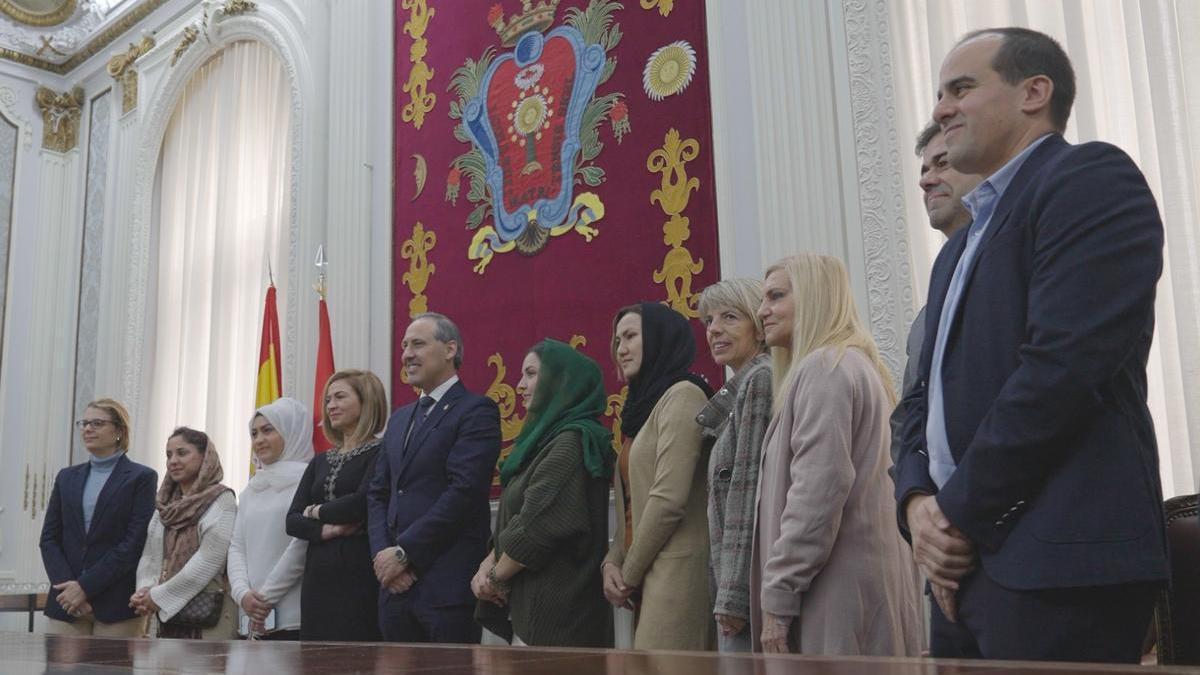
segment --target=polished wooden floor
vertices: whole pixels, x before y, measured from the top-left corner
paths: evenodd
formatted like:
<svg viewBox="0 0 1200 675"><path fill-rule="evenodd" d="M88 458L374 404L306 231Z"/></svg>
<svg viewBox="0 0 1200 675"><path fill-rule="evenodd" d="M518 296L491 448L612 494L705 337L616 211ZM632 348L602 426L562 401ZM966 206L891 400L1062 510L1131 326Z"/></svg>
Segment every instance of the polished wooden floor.
<svg viewBox="0 0 1200 675"><path fill-rule="evenodd" d="M0 633L0 673L223 673L276 675L303 674L387 673L557 675L995 675L1007 673L1062 674L1087 673L1197 673L1197 669L1133 666L1126 667L1009 662L974 662L915 659L833 658L794 656L736 656L674 652L650 652L460 646L427 646L362 643L203 642L199 641L63 637L26 633Z"/></svg>

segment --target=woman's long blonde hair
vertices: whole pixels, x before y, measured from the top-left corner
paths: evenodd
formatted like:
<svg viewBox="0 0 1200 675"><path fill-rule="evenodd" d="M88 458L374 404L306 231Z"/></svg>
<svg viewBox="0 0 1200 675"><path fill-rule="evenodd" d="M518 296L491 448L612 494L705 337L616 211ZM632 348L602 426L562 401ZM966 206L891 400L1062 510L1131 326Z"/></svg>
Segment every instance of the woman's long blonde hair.
<svg viewBox="0 0 1200 675"><path fill-rule="evenodd" d="M777 271L783 271L791 284L794 306L791 347L772 347L774 398L775 409L782 403L785 392L794 379L796 366L802 359L817 349L832 346L837 348L837 363L848 348L856 348L866 355L878 373L892 406L897 402L891 373L882 361L873 338L860 321L846 269L842 262L835 257L810 253L803 253L780 260L767 268L764 278Z"/></svg>

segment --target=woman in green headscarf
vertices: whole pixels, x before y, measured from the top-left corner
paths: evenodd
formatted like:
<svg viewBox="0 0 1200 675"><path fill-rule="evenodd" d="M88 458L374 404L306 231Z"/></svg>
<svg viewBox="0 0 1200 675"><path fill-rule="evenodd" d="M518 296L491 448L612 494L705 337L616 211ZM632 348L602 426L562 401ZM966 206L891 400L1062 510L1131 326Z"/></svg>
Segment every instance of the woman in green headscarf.
<svg viewBox="0 0 1200 675"><path fill-rule="evenodd" d="M478 601L476 616L481 625L515 645L599 647L612 647L612 614L604 596L598 571L608 547L608 490L614 459L610 432L596 420L605 411L606 399L601 371L593 360L560 341L547 339L534 346L525 357L518 391L529 414L509 456L500 464L501 497L491 552L484 558L471 584Z"/></svg>

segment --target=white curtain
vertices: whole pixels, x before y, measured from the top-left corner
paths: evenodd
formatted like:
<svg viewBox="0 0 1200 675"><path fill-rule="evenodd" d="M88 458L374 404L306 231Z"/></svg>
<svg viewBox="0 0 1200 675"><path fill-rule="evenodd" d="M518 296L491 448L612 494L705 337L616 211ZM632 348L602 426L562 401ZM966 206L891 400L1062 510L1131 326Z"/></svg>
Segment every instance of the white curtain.
<svg viewBox="0 0 1200 675"><path fill-rule="evenodd" d="M287 74L269 47L247 40L231 44L198 69L189 82L168 125L161 150L157 191L157 281L147 344L153 345L153 354L147 354L147 387L139 429L139 453L163 474L165 441L175 426L186 425L208 432L219 451L225 472L225 483L239 492L248 479L250 452L247 424L254 408L262 313L270 260L281 298L286 291L285 264L290 197L290 89Z"/></svg>
<svg viewBox="0 0 1200 675"><path fill-rule="evenodd" d="M1069 54L1076 70L1078 94L1066 136L1072 142L1103 140L1123 148L1142 169L1158 201L1166 232L1166 263L1157 299L1157 333L1149 364L1149 402L1156 427L1165 496L1195 493L1200 472L1200 317L1196 316L1200 298L1200 47L1200 2L1189 0L991 0L983 3L954 0L900 0L890 3L898 128L910 151L903 173L915 284L921 302L925 298L930 267L943 239L929 228L917 187L918 161L910 150L917 134L929 118L935 101L935 79L942 59L959 38L973 29L1011 25L1033 28L1055 37Z"/></svg>

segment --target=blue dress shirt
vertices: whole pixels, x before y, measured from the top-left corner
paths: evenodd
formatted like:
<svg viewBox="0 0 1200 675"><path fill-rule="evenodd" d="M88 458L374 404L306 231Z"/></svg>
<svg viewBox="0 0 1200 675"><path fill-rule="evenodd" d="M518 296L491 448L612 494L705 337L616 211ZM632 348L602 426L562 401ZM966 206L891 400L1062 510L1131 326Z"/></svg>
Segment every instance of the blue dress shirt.
<svg viewBox="0 0 1200 675"><path fill-rule="evenodd" d="M968 228L966 245L953 273L939 319L930 368L926 433L930 476L940 490L957 467L949 444L945 421L945 405L943 400L942 369L948 335L967 279L973 266L981 242L999 202L1011 181L1029 156L1051 134L1047 134L1036 140L963 198L963 203L972 214L972 223Z"/></svg>

